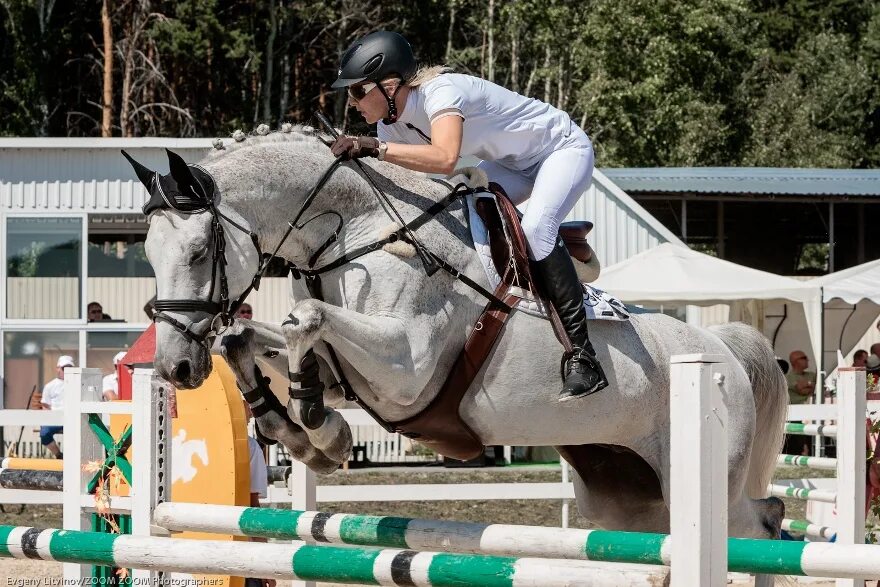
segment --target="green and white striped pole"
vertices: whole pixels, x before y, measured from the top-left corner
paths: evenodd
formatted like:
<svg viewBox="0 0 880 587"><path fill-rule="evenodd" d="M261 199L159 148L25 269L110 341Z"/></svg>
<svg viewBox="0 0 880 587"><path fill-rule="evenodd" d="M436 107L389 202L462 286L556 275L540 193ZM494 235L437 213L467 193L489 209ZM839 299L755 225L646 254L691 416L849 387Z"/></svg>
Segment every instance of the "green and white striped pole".
<svg viewBox="0 0 880 587"><path fill-rule="evenodd" d="M797 532L814 539L819 538L826 540L830 540L835 537L836 531L832 528L815 524L805 520L784 519L782 523L783 530L790 532Z"/></svg>
<svg viewBox="0 0 880 587"><path fill-rule="evenodd" d="M786 497L826 503L835 503L837 498L837 493L823 490L806 488L783 485L776 485L770 484L768 490L770 495L780 497Z"/></svg>
<svg viewBox="0 0 880 587"><path fill-rule="evenodd" d="M438 521L397 517L388 517L195 504L163 503L157 507L154 518L156 525L175 531L185 530L295 540L310 540L327 543L490 554L662 565L669 565L671 540L668 535L609 531ZM730 538L728 542L728 571L758 574L779 574L838 578L880 577L880 545L847 545Z"/></svg>
<svg viewBox="0 0 880 587"><path fill-rule="evenodd" d="M422 552L392 549L363 549L344 547L180 539L8 526L0 526L0 557L23 558L195 574L214 574L281 579L308 580L346 584L495 587L518 587L619 586L648 587L663 584L668 578L669 569L642 565L612 564L587 561L555 560Z"/></svg>
<svg viewBox="0 0 880 587"><path fill-rule="evenodd" d="M782 454L777 457L777 466L803 467L824 470L837 470L837 458L804 456Z"/></svg>
<svg viewBox="0 0 880 587"><path fill-rule="evenodd" d="M837 437L837 426L835 425L812 424L794 423L785 423L785 434L797 434L811 436Z"/></svg>

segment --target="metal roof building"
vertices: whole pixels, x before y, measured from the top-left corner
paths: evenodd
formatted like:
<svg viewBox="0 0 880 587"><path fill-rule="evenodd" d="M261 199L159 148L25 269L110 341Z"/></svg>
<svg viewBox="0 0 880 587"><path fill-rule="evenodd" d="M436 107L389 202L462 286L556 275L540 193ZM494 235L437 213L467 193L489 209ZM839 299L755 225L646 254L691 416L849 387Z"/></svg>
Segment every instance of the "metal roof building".
<svg viewBox="0 0 880 587"><path fill-rule="evenodd" d="M632 194L655 193L734 194L745 196L809 197L826 196L833 198L845 197L856 198L880 196L880 170L801 169L797 168L731 168L697 167L693 168L609 168L603 170L606 176L625 191Z"/></svg>
<svg viewBox="0 0 880 587"><path fill-rule="evenodd" d="M802 274L815 275L850 267L880 256L880 239L870 238L870 228L880 223L880 170L797 169L785 168L616 168L603 170L609 179L630 195L655 217L692 247L744 265L785 275Z"/></svg>

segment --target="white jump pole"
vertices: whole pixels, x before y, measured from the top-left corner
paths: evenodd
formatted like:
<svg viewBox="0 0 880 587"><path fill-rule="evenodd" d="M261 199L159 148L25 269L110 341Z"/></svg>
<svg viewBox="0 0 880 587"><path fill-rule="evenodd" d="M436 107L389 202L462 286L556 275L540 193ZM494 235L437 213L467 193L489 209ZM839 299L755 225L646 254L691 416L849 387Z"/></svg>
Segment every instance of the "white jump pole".
<svg viewBox="0 0 880 587"><path fill-rule="evenodd" d="M63 509L62 517L64 529L80 531L91 530L90 511L83 507L87 482L82 467L85 463L94 461L103 462L105 457L103 446L95 436L88 425L88 413L83 405L100 401L100 393L102 381L102 372L95 368L67 367L64 371L64 449L67 454L63 461L63 487L67 489L62 493ZM90 566L73 563L63 563L63 576L66 584L75 585L83 583L90 575Z"/></svg>
<svg viewBox="0 0 880 587"><path fill-rule="evenodd" d="M168 383L158 377L152 369L136 368L132 378L132 440L134 461L132 465L132 535L149 537L154 534L153 517L156 506L170 500L172 477L171 468L172 428L169 404L173 390ZM133 578L145 584L155 584L166 579L163 573L135 568Z"/></svg>
<svg viewBox="0 0 880 587"><path fill-rule="evenodd" d="M850 367L840 367L839 372L837 398L838 407L837 464L837 541L838 545L864 544L865 536L865 513L864 506L866 498L865 489L866 467L866 373L864 368ZM836 587L864 587L864 579L836 579Z"/></svg>
<svg viewBox="0 0 880 587"><path fill-rule="evenodd" d="M288 478L288 486L291 496L291 509L307 511L313 511L317 509L317 483L315 473L299 460L291 459L291 472ZM312 581L293 580L290 587L317 587L317 583Z"/></svg>
<svg viewBox="0 0 880 587"><path fill-rule="evenodd" d="M671 549L671 587L721 587L727 584L728 485L727 480L728 443L727 436L727 408L724 402L724 357L718 354L674 355L671 360L670 403L671 534L674 538Z"/></svg>

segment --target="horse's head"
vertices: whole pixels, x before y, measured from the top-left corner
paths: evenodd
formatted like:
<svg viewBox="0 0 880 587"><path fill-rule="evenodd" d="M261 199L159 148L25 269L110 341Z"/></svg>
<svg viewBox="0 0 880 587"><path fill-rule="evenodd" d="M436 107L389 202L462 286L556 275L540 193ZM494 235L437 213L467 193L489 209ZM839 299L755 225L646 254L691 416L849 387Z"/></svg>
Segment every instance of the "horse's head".
<svg viewBox="0 0 880 587"><path fill-rule="evenodd" d="M156 315L157 329L155 363L158 373L179 388L198 387L208 376L212 367L210 348L216 336L228 323L235 302L248 287L259 268L260 254L246 227L244 219L220 201L220 191L211 174L199 165L187 165L180 156L168 150L170 174L162 175L143 166L123 151L141 181L149 191L150 197L143 210L151 222L146 241L146 253L155 273L157 286Z"/></svg>

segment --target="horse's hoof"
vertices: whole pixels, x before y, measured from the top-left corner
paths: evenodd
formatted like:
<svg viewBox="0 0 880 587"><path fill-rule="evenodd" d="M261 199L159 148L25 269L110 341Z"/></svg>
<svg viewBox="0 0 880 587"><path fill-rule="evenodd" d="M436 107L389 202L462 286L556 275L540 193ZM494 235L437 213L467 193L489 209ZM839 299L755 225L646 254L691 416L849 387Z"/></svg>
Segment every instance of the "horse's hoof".
<svg viewBox="0 0 880 587"><path fill-rule="evenodd" d="M318 474L327 475L332 473L339 469L341 465L341 463L330 458L320 451L315 451L314 456L311 458L303 461L311 470Z"/></svg>
<svg viewBox="0 0 880 587"><path fill-rule="evenodd" d="M348 461L352 453L352 446L353 444L351 434L347 427L344 432L331 444L320 449L320 450L333 460L340 463Z"/></svg>

